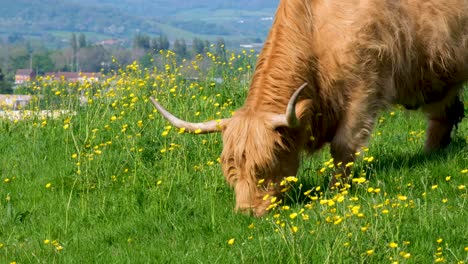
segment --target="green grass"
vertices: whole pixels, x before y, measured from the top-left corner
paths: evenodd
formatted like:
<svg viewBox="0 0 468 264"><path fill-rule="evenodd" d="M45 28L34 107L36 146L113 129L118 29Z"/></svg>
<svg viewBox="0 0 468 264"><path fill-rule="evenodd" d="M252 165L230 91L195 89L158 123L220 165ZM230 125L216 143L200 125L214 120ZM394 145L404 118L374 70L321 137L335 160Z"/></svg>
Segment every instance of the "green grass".
<svg viewBox="0 0 468 264"><path fill-rule="evenodd" d="M397 107L381 115L367 151L363 151L353 168L355 178L363 180L346 192L325 191L326 183L332 172L325 164L330 158L327 149L310 157L304 157L297 181L288 183L292 188L283 203L265 217L258 219L234 213L235 196L226 183L217 160L223 146L219 134L200 135L180 134L156 113L148 101L148 95L154 95L173 112L183 118L199 121L228 116L243 103L247 89L240 80L248 78L247 65L253 65L253 59L248 53L239 59L231 59L224 66L216 60L198 82L185 82L170 55L166 57L167 70L144 70L134 64L124 69L104 83L75 85L41 82L29 90L33 94L45 94L31 106L78 111L76 115L65 115L56 119L31 118L19 121L0 120L0 263L37 263L348 263L430 263L434 262L461 263L468 261L467 189L468 177L468 123L465 119L454 136L454 141L447 149L431 155L422 154L425 120L420 112L408 112ZM79 106L77 98L82 89L92 100L85 106ZM211 83L210 78L220 73L227 82L221 84Z"/></svg>

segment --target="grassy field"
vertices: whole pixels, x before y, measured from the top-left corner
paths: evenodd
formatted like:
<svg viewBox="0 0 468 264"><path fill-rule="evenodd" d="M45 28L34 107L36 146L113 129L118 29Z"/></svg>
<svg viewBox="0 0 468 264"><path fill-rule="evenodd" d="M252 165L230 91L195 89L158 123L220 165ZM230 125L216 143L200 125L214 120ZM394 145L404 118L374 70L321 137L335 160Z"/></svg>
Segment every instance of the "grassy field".
<svg viewBox="0 0 468 264"><path fill-rule="evenodd" d="M246 81L251 77L255 56L249 51L228 56L226 63L208 54L191 63L177 65L172 53L162 55L165 67L142 70L136 63L125 67L100 83L70 84L41 80L24 90L37 96L30 109L59 109L71 111L56 118L33 116L20 120L0 119L0 263L326 263L466 263L468 259L467 185L468 181L468 120L464 120L454 136L454 141L447 149L431 155L423 155L425 121L421 113L404 111L398 107L381 114L368 148L364 148L359 159L353 166L353 187L340 191L327 191L325 183L333 172L327 148L311 157L304 156L298 176L289 178L285 185L291 187L285 198L265 217L258 219L232 212L236 198L225 182L218 160L222 147L220 134L199 135L187 134L171 126L157 114L147 99L152 94L173 112L183 118L200 121L228 116L243 103L247 89ZM183 71L199 72L200 80L185 81ZM80 105L78 98L82 93L89 99L85 105ZM220 75L225 80L222 84L211 81ZM205 71L200 70L201 63L213 65Z"/></svg>

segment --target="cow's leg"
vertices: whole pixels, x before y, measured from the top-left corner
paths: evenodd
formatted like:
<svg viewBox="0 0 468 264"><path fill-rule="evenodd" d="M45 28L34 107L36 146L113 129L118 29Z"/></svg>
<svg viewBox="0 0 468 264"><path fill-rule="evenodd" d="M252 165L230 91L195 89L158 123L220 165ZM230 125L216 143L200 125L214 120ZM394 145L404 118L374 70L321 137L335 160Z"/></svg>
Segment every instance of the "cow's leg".
<svg viewBox="0 0 468 264"><path fill-rule="evenodd" d="M368 96L363 96L356 93L356 97L348 107L340 121L340 123L335 135L331 143L330 150L336 167L336 171L332 179L329 184L331 188L336 187L337 182L346 183L351 169L350 162L354 162L355 158L356 152L360 151L362 147L366 145L373 128L376 116L383 104L379 103L376 97Z"/></svg>
<svg viewBox="0 0 468 264"><path fill-rule="evenodd" d="M427 152L431 152L445 147L451 142L451 133L453 129L464 117L464 106L458 94L459 88L455 87L444 99L436 103L424 106L422 110L425 112L428 120L427 135L424 150Z"/></svg>

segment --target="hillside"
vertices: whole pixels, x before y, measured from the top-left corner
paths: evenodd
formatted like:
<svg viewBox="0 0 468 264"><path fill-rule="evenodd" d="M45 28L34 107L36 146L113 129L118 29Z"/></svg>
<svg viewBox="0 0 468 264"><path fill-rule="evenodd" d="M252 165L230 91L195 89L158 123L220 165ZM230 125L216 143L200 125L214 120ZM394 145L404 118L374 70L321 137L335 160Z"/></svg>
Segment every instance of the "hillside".
<svg viewBox="0 0 468 264"><path fill-rule="evenodd" d="M30 0L19 0L4 2L0 7L0 37L8 37L13 34L26 37L59 37L68 32L85 32L96 39L111 38L129 38L137 32L153 35L165 34L172 38L198 36L209 39L215 39L220 36L232 41L240 41L250 39L263 39L267 33L278 1L268 0L249 1L245 0L233 1L216 1L212 0L190 1L180 1L161 0L157 1L141 0L125 0L121 1L105 0L101 1L93 0L67 0L63 1L55 0L46 0L38 2Z"/></svg>

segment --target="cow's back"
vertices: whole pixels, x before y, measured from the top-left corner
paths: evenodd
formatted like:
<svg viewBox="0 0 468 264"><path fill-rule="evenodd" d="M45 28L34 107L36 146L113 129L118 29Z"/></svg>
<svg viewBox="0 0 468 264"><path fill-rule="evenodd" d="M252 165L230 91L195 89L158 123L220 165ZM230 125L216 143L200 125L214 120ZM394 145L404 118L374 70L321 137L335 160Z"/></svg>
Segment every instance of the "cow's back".
<svg viewBox="0 0 468 264"><path fill-rule="evenodd" d="M379 93L391 103L399 103L414 108L442 97L455 85L468 80L468 0L425 0L389 1L370 0L368 1L338 1L330 3L326 1L312 1L315 29L312 48L317 61L317 79L322 81L321 89L332 89L328 94L347 93L346 89L353 89L353 82L363 79L370 84L376 84L369 89L379 89ZM335 84L350 83L350 86Z"/></svg>

